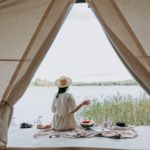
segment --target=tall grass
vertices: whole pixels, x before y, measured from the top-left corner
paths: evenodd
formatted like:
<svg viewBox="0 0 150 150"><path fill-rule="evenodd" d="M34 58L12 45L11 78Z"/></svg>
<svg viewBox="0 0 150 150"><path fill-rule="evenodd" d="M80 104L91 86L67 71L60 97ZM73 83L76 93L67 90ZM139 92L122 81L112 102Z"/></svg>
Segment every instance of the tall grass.
<svg viewBox="0 0 150 150"><path fill-rule="evenodd" d="M101 101L97 98L95 98L92 100L92 104L83 108L77 115L80 118L90 118L94 120L95 120L96 123L99 124L105 121L110 120L114 123L119 122L125 122L126 124L135 125L150 125L150 97L149 97L145 95L144 94L137 98L135 98L130 95L123 96L118 93L117 95L106 97L103 102L99 102Z"/></svg>

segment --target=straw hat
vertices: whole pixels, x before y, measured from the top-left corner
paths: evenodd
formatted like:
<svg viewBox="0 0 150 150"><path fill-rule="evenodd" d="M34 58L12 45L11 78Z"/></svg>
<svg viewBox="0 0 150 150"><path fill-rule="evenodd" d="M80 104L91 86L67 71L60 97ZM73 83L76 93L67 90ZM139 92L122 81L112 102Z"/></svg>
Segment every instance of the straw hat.
<svg viewBox="0 0 150 150"><path fill-rule="evenodd" d="M55 81L55 85L60 88L61 88L69 86L72 82L72 81L69 77L63 76L59 78Z"/></svg>

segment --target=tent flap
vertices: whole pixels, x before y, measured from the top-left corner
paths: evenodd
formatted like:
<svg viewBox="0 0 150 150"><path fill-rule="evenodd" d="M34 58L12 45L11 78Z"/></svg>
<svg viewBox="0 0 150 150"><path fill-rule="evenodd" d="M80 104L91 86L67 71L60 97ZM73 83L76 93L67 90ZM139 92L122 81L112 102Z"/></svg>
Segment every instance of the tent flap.
<svg viewBox="0 0 150 150"><path fill-rule="evenodd" d="M149 15L150 13L150 1L148 0L125 0L127 1L121 0L87 0L87 1L91 7L98 19L102 25L107 36L111 42L115 50L130 72L144 89L150 94L150 46L148 42L150 38L150 27L149 29L150 23Z"/></svg>
<svg viewBox="0 0 150 150"><path fill-rule="evenodd" d="M1 101L0 105L2 106L0 110L0 140L7 144L7 131L12 113L12 107L18 100L22 96L29 84L33 76L48 50L56 36L60 28L72 5L76 1L72 0L62 0L64 1L56 0L38 0L34 1L28 0L13 0L9 1L0 1L0 19L1 17L0 27L3 33L0 36L0 48L2 52L0 56L0 68L2 64L6 67L1 74L0 72L0 80L2 80L3 85L0 85L0 97ZM5 126L5 131L4 128L4 124Z"/></svg>

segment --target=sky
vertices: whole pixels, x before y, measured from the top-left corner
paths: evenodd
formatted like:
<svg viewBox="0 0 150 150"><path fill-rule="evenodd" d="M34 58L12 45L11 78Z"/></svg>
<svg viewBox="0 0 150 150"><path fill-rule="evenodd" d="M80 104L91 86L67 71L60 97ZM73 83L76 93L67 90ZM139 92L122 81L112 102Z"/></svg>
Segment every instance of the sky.
<svg viewBox="0 0 150 150"><path fill-rule="evenodd" d="M133 79L130 74L124 66L114 51L111 45L106 37L102 28L100 24L94 14L90 8L88 8L87 4L75 4L71 10L69 14L61 28L55 40L49 50L46 56L39 67L33 79L34 80L37 78L46 79L53 82L59 77L63 75L71 77L74 82L90 82L107 81L111 81L124 80Z"/></svg>

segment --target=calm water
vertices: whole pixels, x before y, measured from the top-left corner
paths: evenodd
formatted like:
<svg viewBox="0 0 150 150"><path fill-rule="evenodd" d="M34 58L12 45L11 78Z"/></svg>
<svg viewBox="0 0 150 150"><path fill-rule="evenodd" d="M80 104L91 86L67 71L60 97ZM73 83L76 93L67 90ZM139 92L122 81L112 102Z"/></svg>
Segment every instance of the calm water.
<svg viewBox="0 0 150 150"><path fill-rule="evenodd" d="M26 122L35 123L35 121L39 121L39 117L41 122L43 123L47 123L51 120L52 116L51 109L51 104L54 96L57 91L57 87L29 87L19 102L16 103L13 117L12 124L17 123ZM87 98L91 99L94 98L98 98L101 102L106 97L113 95L115 95L119 92L120 94L125 95L129 94L133 96L134 97L139 97L140 95L145 93L142 89L141 87L137 86L84 86L80 87L70 87L69 92L72 93L75 99L77 104L81 102L83 99Z"/></svg>

